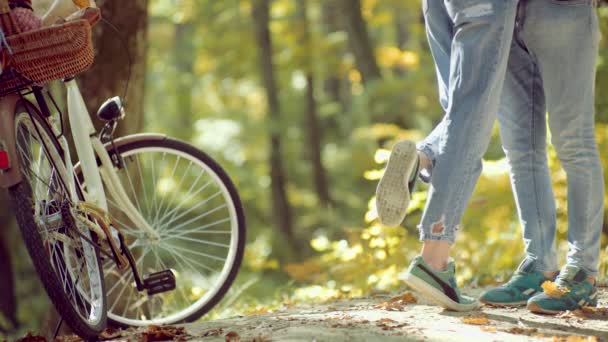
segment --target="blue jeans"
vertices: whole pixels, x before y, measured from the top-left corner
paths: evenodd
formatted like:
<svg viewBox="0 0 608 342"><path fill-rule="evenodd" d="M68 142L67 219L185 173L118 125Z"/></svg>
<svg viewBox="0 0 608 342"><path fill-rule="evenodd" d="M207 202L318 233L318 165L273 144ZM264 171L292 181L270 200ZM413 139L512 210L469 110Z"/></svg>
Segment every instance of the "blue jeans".
<svg viewBox="0 0 608 342"><path fill-rule="evenodd" d="M441 103L447 113L442 121L418 148L424 152L433 160L432 177L427 201L419 228L421 240L442 240L454 243L455 233L482 169L482 158L488 146L499 105L499 100L504 82L519 0L423 0L423 6L427 32L437 71Z"/></svg>
<svg viewBox="0 0 608 342"><path fill-rule="evenodd" d="M521 2L509 56L508 65L498 117L503 147L511 168L511 180L517 208L523 231L526 255L538 261L534 264L538 271L548 272L558 270L555 250L556 210L547 160L546 143L546 119L548 114L552 142L567 176L568 188L568 239L570 246L567 263L583 268L591 277L597 275L603 214L603 199L604 187L601 167L594 134L594 92L595 68L600 36L593 0L528 0ZM446 31L435 30L428 25L429 38L434 53L449 46L443 42ZM439 140L432 133L419 147L433 159ZM444 76L448 67L438 67L440 84Z"/></svg>

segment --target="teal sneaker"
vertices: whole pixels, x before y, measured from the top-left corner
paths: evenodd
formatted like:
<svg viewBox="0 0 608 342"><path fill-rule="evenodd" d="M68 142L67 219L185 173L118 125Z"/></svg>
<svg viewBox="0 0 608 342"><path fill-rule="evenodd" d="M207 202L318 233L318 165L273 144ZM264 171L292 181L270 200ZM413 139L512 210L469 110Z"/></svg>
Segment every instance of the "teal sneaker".
<svg viewBox="0 0 608 342"><path fill-rule="evenodd" d="M393 148L383 176L378 184L376 192L376 206L380 222L385 225L391 227L398 226L404 220L416 180L417 170L419 166L419 160L415 142L410 141L399 141Z"/></svg>
<svg viewBox="0 0 608 342"><path fill-rule="evenodd" d="M546 278L542 272L534 271L534 260L530 258L526 258L519 266L515 273L508 282L498 287L486 290L480 297L480 302L497 306L514 306L525 305L531 297L543 291L541 286L543 282L553 279Z"/></svg>
<svg viewBox="0 0 608 342"><path fill-rule="evenodd" d="M473 298L467 296L461 295L455 280L455 267L453 259L448 263L446 272L439 272L434 270L423 260L422 256L418 256L412 262L406 272L404 280L406 284L427 297L435 303L447 309L455 311L468 311L476 309L480 306L479 302Z"/></svg>
<svg viewBox="0 0 608 342"><path fill-rule="evenodd" d="M545 288L545 292L537 295L533 297L528 301L527 308L531 311L535 313L556 314L568 310L575 310L585 306L597 306L598 301L597 299L598 293L596 287L587 280L588 276L585 271L575 266L570 265L565 267L554 283L555 287L550 289Z"/></svg>

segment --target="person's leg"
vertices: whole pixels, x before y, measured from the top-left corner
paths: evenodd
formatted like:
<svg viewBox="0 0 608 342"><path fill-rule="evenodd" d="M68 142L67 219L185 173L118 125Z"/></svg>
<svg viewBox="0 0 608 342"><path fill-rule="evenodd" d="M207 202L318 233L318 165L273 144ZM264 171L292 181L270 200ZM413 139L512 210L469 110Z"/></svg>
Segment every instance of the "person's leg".
<svg viewBox="0 0 608 342"><path fill-rule="evenodd" d="M489 142L505 75L510 45L513 33L516 11L518 1L462 0L445 2L447 11L454 25L450 69L448 110L437 146L429 196L423 215L420 227L422 241L446 241L453 244L456 229L481 171L481 160Z"/></svg>
<svg viewBox="0 0 608 342"><path fill-rule="evenodd" d="M392 151L383 176L379 182L376 192L376 206L379 220L386 226L398 226L404 219L416 179L419 170L421 179L428 183L432 170L436 148L439 144L440 136L444 130L445 120L442 120L428 136L421 142L417 144L410 141L400 141L392 147ZM448 88L450 64L450 54L453 35L453 24L442 1L434 0L423 0L423 11L428 42L435 64L438 86L440 103L443 109L447 112L448 100Z"/></svg>
<svg viewBox="0 0 608 342"><path fill-rule="evenodd" d="M537 58L544 85L549 111L549 124L554 145L560 161L567 175L568 195L568 239L570 247L566 266L558 278L558 286L568 287L573 290L556 299L547 294L541 294L529 300L528 306L532 311L551 312L574 309L586 304L595 305L597 301L593 280L598 271L599 256L604 204L604 185L601 165L595 139L594 114L595 71L599 45L599 29L593 0L555 2L546 0L528 3L524 33L527 46Z"/></svg>
<svg viewBox="0 0 608 342"><path fill-rule="evenodd" d="M546 111L544 89L536 61L522 44L519 29L516 29L510 53L507 73L501 99L501 105L498 114L500 132L504 151L510 166L511 180L516 205L523 233L526 257L508 282L498 287L488 289L480 297L480 301L494 305L525 305L533 295L542 292L541 282L554 279L558 269L555 249L556 209L548 165L546 147Z"/></svg>
<svg viewBox="0 0 608 342"><path fill-rule="evenodd" d="M547 147L546 108L543 84L536 61L516 40L512 47L508 71L503 92L501 109L498 115L500 132L504 151L511 169L511 182L518 214L522 228L526 257L536 261L532 270L543 272L552 273L558 270L555 246L556 222L556 208L547 157Z"/></svg>
<svg viewBox="0 0 608 342"><path fill-rule="evenodd" d="M439 99L440 104L445 113L448 110L449 96L450 61L454 28L452 21L443 2L435 0L423 0L426 34L432 56L434 61L438 85ZM441 137L445 129L446 122L445 117L442 120L425 139L417 144L417 148L419 153L421 163L420 168L422 180L428 183L432 174L432 167L435 162L435 158Z"/></svg>
<svg viewBox="0 0 608 342"><path fill-rule="evenodd" d="M481 171L481 160L489 142L503 85L514 26L518 0L453 0L443 2L454 27L451 49L448 108L438 140L429 194L420 225L420 238L424 243L425 257L415 259L406 274L406 282L442 306L457 310L469 310L476 307L477 303L459 294L451 277L452 284L438 281L444 272L453 275L454 267L447 257L450 246L455 241L455 231ZM429 270L426 260L435 260L436 266ZM447 264L445 271L441 273L441 267Z"/></svg>

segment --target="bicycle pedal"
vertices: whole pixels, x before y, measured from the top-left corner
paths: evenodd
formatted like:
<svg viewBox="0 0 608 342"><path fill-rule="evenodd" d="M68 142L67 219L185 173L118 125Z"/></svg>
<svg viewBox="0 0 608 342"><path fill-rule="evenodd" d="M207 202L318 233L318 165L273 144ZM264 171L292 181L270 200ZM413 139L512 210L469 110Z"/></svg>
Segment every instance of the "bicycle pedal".
<svg viewBox="0 0 608 342"><path fill-rule="evenodd" d="M150 274L145 277L143 281L144 288L148 291L148 295L152 295L173 290L176 288L176 281L175 276L171 270L165 270L160 272Z"/></svg>

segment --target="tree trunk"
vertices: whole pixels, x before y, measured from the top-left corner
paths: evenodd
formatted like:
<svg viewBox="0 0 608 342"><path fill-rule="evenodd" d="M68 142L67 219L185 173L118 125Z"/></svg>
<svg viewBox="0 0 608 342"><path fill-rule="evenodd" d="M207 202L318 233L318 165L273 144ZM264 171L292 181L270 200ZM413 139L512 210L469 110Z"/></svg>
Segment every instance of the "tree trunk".
<svg viewBox="0 0 608 342"><path fill-rule="evenodd" d="M176 24L175 29L173 57L177 73L175 79L175 106L179 119L174 121L176 126L174 132L182 132L182 134L191 134L193 125L192 100L193 76L193 65L195 56L193 42L193 37L194 27L190 21L184 23ZM191 136L182 136L183 139L190 140Z"/></svg>
<svg viewBox="0 0 608 342"><path fill-rule="evenodd" d="M313 168L313 179L315 186L316 192L321 204L325 207L329 207L331 203L326 172L322 160L322 148L323 132L319 123L319 119L317 111L317 103L315 97L315 82L313 68L314 57L312 55L313 48L307 14L307 0L297 0L297 9L299 25L301 35L300 39L301 45L308 54L302 59L304 62L303 68L306 74L306 128L308 135L309 155Z"/></svg>
<svg viewBox="0 0 608 342"><path fill-rule="evenodd" d="M263 83L265 88L268 105L268 109L270 132L270 169L273 211L271 215L275 220L275 225L277 229L283 233L286 238L292 252L297 255L300 252L297 246L293 230L292 214L285 189L286 187L286 180L281 153L281 141L279 125L281 116L273 65L272 42L269 27L269 0L255 0L253 6L253 15L256 38L258 44L260 68Z"/></svg>
<svg viewBox="0 0 608 342"><path fill-rule="evenodd" d="M330 99L334 102L339 103L346 107L343 102L343 98L341 93L342 83L340 77L336 74L336 70L338 70L339 65L332 65L336 63L331 63L325 67L327 68L325 72L327 76L325 82L325 90L329 95ZM322 12L324 32L329 34L337 32L341 30L339 23L340 19L339 9L335 1L324 1L322 4Z"/></svg>
<svg viewBox="0 0 608 342"><path fill-rule="evenodd" d="M146 63L147 13L147 0L118 1L112 0L97 0L97 5L101 8L103 16L118 28L119 32L114 31L108 24L101 22L95 27L93 36L96 53L95 62L91 69L78 77L83 95L86 100L90 113L94 115L102 103L107 99L114 96L124 96L124 90L129 74L129 60L128 53L131 55L132 68L128 96L122 100L127 103L126 110L127 114L124 120L120 122L116 133L116 137L139 131L143 128L143 115Z"/></svg>
<svg viewBox="0 0 608 342"><path fill-rule="evenodd" d="M362 79L364 83L376 80L381 79L381 74L374 53L374 48L371 40L368 34L366 23L362 16L361 9L361 0L339 0L341 12L343 15L344 25L348 33L348 38L350 47L355 57L357 68L361 73Z"/></svg>

